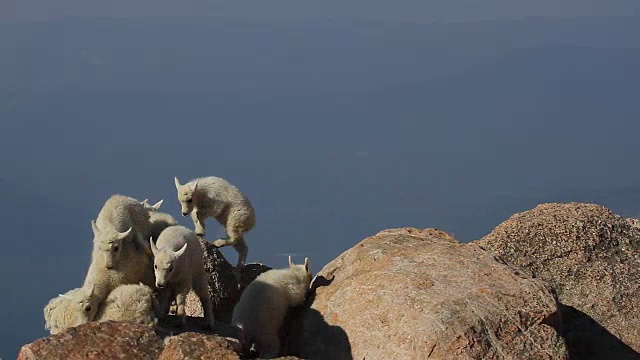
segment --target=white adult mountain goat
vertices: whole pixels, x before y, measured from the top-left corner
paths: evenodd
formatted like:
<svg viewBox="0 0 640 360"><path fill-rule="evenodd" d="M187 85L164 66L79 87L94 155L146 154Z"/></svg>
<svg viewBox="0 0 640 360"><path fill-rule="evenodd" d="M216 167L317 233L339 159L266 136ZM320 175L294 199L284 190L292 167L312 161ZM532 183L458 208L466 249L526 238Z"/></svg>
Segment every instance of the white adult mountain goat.
<svg viewBox="0 0 640 360"><path fill-rule="evenodd" d="M254 343L261 358L273 358L279 355L281 342L279 336L279 331L283 324L287 312L291 307L299 305L305 301L312 277L309 267L309 262L307 257L303 265L294 265L289 255L289 267L284 269L273 269L265 272L260 275L246 287L233 311L232 324L242 329L241 342L244 349L248 349Z"/></svg>
<svg viewBox="0 0 640 360"><path fill-rule="evenodd" d="M97 219L91 222L94 238L94 243L99 243L104 251L105 262L104 263L107 268L115 267L119 261L123 241L129 239L136 240L140 247L151 255L149 246L147 242L150 231L150 217L149 212L157 210L160 206L163 200L150 207L146 200L142 202L127 196L117 194L112 196L106 201L98 215Z"/></svg>
<svg viewBox="0 0 640 360"><path fill-rule="evenodd" d="M186 321L185 304L186 296L192 288L202 304L205 319L209 328L214 330L215 326L212 304L208 289L208 275L204 267L203 249L198 238L193 231L183 226L177 225L166 228L160 235L155 244L149 239L150 245L154 256L155 284L159 292L159 309L167 309L169 301L175 296L177 309L176 314L179 318L181 327L185 325ZM167 315L163 313L160 317Z"/></svg>
<svg viewBox="0 0 640 360"><path fill-rule="evenodd" d="M157 306L153 291L150 287L141 283L139 284L132 284L120 285L113 290L99 307L95 317L95 321L102 322L111 320L116 321L122 321L135 323L143 325L153 326L157 323L156 312Z"/></svg>
<svg viewBox="0 0 640 360"><path fill-rule="evenodd" d="M178 199L182 208L181 212L183 216L191 215L195 228L196 235L205 236L205 219L209 217L215 218L226 229L227 237L214 240L213 244L217 247L232 245L238 253L238 262L236 267L240 269L244 267L248 252L248 248L243 235L255 226L255 211L248 198L237 188L222 178L211 176L192 180L182 186L177 177L174 178Z"/></svg>
<svg viewBox="0 0 640 360"><path fill-rule="evenodd" d="M139 236L148 236L150 224L149 219L149 210L140 202L132 198L120 195L113 195L105 204L99 214L97 221L92 221L94 236L91 262L83 286L88 287L95 285L95 295L102 304L112 290L121 285L143 283L153 288L155 281L153 271L152 254L146 238L142 244Z"/></svg>
<svg viewBox="0 0 640 360"><path fill-rule="evenodd" d="M45 330L49 330L51 334L56 334L65 329L87 323L94 320L99 305L99 301L94 295L94 287L85 288L73 289L50 300L44 309Z"/></svg>

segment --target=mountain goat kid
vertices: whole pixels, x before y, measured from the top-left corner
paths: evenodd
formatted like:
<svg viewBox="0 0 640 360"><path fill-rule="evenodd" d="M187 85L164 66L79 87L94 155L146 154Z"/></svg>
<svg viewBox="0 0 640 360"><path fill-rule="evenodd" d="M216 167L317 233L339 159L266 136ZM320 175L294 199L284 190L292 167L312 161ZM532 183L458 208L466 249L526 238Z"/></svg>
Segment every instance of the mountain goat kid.
<svg viewBox="0 0 640 360"><path fill-rule="evenodd" d="M94 295L94 286L87 288L79 288L73 289L50 300L44 309L45 330L49 330L52 335L60 332L65 329L87 323L94 320L99 304L98 300Z"/></svg>
<svg viewBox="0 0 640 360"><path fill-rule="evenodd" d="M226 229L227 237L214 240L213 244L217 247L232 245L238 254L237 270L244 267L248 252L248 248L243 235L255 226L255 211L248 198L237 188L224 179L217 177L212 176L203 178L197 178L181 186L177 177L173 177L177 191L177 196L182 208L181 212L183 216L191 215L195 228L196 235L203 237L205 233L205 219L209 217L215 218Z"/></svg>
<svg viewBox="0 0 640 360"><path fill-rule="evenodd" d="M193 289L202 304L205 319L209 328L213 330L215 326L212 304L208 289L208 275L204 267L203 249L198 238L193 231L183 226L177 225L166 228L160 235L155 244L149 239L150 245L154 256L155 284L159 291L159 309L168 309L168 302L175 296L177 309L176 313L180 319L180 326L186 325L185 302L187 293ZM167 314L163 312L161 317Z"/></svg>
<svg viewBox="0 0 640 360"><path fill-rule="evenodd" d="M112 320L130 322L154 327L157 323L157 319L155 313L157 306L153 291L148 285L141 284L131 284L121 285L117 287L109 294L104 303L100 305L95 317L95 321L102 322Z"/></svg>
<svg viewBox="0 0 640 360"><path fill-rule="evenodd" d="M289 268L281 269L273 269L265 272L260 275L246 287L233 311L232 318L232 324L242 329L241 344L246 351L254 343L261 358L276 358L280 352L280 343L279 333L289 308L302 304L305 300L311 282L312 276L310 271L308 258L305 258L304 265L294 265L289 255Z"/></svg>

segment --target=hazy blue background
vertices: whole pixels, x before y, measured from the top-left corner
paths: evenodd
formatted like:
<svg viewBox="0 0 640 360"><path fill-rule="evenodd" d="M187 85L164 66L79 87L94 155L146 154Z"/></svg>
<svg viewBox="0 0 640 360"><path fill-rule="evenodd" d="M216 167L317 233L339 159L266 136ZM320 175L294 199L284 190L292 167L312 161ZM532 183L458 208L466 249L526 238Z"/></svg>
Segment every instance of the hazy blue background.
<svg viewBox="0 0 640 360"><path fill-rule="evenodd" d="M163 208L192 228L191 220L180 216L172 179L214 175L228 179L248 195L257 209L257 226L248 236L249 260L285 267L287 253L293 253L298 261L309 255L314 272L361 239L387 227L440 227L464 241L476 240L516 211L523 211L541 202L575 200L601 203L626 216L640 214L640 168L635 160L640 129L640 1L517 1L513 0L455 1L255 1L224 3L197 0L79 1L12 0L0 2L0 219L3 230L0 347L0 358L13 358L21 345L44 335L42 309L50 298L82 284L91 249L90 223L110 194L121 193L154 202L165 198ZM208 219L209 238L220 234L219 225ZM237 259L234 250L224 250L233 263Z"/></svg>

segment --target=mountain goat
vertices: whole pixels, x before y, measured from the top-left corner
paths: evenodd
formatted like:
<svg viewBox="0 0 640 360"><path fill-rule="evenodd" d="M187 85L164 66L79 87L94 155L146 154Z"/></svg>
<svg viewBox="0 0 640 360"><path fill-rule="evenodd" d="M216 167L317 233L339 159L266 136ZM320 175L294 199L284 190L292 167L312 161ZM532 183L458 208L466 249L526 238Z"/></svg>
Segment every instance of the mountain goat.
<svg viewBox="0 0 640 360"><path fill-rule="evenodd" d="M217 247L232 245L238 253L238 262L236 267L240 269L244 267L248 253L248 249L243 235L255 226L255 211L248 198L237 188L222 178L212 176L201 178L197 178L181 186L177 177L173 177L177 191L177 196L182 208L181 212L183 216L191 215L195 228L196 235L203 237L205 233L205 218L214 217L226 229L227 237L214 240L213 244Z"/></svg>
<svg viewBox="0 0 640 360"><path fill-rule="evenodd" d="M155 284L160 294L159 299L159 309L168 309L168 302L175 296L177 309L176 313L180 320L180 325L184 326L186 322L185 303L186 296L193 288L202 305L207 326L211 329L215 328L212 302L209 295L208 286L208 275L204 267L204 252L198 238L193 231L183 226L177 225L166 228L160 235L155 244L149 239L150 244L154 257ZM161 317L167 314L163 313Z"/></svg>
<svg viewBox="0 0 640 360"><path fill-rule="evenodd" d="M151 255L149 246L147 242L148 236L150 232L150 212L157 210L161 204L162 200L153 206L149 206L146 200L142 202L127 196L117 194L110 197L105 203L100 211L96 220L91 222L94 238L94 243L98 243L102 244L104 260L104 264L107 268L111 268L117 265L121 256L122 242L128 239L135 240L145 252Z"/></svg>
<svg viewBox="0 0 640 360"><path fill-rule="evenodd" d="M265 272L260 275L246 287L233 311L232 318L232 324L242 329L241 343L245 350L255 343L261 358L273 358L278 356L280 351L280 344L279 331L283 324L286 315L289 308L302 304L305 300L311 282L312 276L310 271L308 258L305 258L304 265L294 265L289 255L289 267L284 269L273 269Z"/></svg>
<svg viewBox="0 0 640 360"><path fill-rule="evenodd" d="M94 286L73 289L50 300L44 309L45 330L49 330L51 334L56 334L67 328L73 327L93 321L95 317L99 304L98 300L94 295Z"/></svg>
<svg viewBox="0 0 640 360"><path fill-rule="evenodd" d="M84 287L88 287L95 286L95 295L101 304L106 299L110 292L120 285L144 283L144 284L153 288L155 281L153 270L152 252L146 253L146 248L150 248L148 244L145 248L138 242L137 238L131 237L121 237L118 242L113 242L111 238L106 239L98 237L94 239L91 261L84 282ZM113 254L117 254L117 259L115 262Z"/></svg>

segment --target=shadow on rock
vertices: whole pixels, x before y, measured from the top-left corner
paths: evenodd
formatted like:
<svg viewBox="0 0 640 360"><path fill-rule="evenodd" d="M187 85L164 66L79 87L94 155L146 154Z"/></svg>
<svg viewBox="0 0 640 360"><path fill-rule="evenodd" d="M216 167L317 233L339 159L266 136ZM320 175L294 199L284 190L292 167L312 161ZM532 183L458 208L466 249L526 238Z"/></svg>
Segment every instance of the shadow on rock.
<svg viewBox="0 0 640 360"><path fill-rule="evenodd" d="M178 317L174 315L169 315L161 321L159 323L155 328L155 333L163 339L167 337L182 334L180 333L191 332L208 335L216 335L221 337L238 339L239 335L238 327L216 321L216 327L214 331L207 330L205 329L206 321L201 317L195 317L187 316L186 325L182 328L178 326Z"/></svg>
<svg viewBox="0 0 640 360"><path fill-rule="evenodd" d="M587 314L568 305L560 304L563 325L561 329L569 350L570 359L590 360L601 359L632 360L636 360L640 359L640 354L620 340L599 324Z"/></svg>
<svg viewBox="0 0 640 360"><path fill-rule="evenodd" d="M339 326L333 326L326 322L324 316L317 310L312 307L315 297L317 288L330 285L333 279L329 280L322 276L317 276L312 283L307 299L303 305L293 308L290 312L284 327L283 336L285 340L283 346L283 354L311 360L320 359L352 359L351 345L346 332Z"/></svg>

